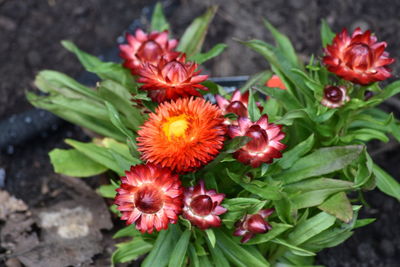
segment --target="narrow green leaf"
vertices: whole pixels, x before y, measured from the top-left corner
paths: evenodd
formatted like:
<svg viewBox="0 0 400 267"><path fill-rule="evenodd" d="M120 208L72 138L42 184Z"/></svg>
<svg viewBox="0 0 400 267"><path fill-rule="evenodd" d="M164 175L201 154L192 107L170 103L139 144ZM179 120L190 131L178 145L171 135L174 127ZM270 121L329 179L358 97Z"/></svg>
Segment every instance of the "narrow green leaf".
<svg viewBox="0 0 400 267"><path fill-rule="evenodd" d="M289 229L293 227L292 225L279 223L271 222L272 229L267 232L268 233L262 234L258 234L256 235L246 243L244 244L247 245L251 245L264 243L269 241L275 238Z"/></svg>
<svg viewBox="0 0 400 267"><path fill-rule="evenodd" d="M115 161L113 157L110 153L107 148L95 145L96 144L90 143L84 143L80 142L70 139L66 139L65 142L73 147L77 150L98 163L114 171L120 175L124 175L125 170L121 168L119 164Z"/></svg>
<svg viewBox="0 0 400 267"><path fill-rule="evenodd" d="M376 218L367 218L365 219L360 219L355 222L354 229L357 228L359 228L370 224L374 222L375 220L376 222Z"/></svg>
<svg viewBox="0 0 400 267"><path fill-rule="evenodd" d="M332 226L335 222L336 218L335 217L324 212L321 212L316 215L308 219L303 222L297 224L293 230L289 235L289 242L297 246L303 243L312 237L327 229Z"/></svg>
<svg viewBox="0 0 400 267"><path fill-rule="evenodd" d="M260 111L256 104L255 94L254 93L253 89L249 89L249 95L248 110L249 116L251 120L251 121L256 122L260 117L261 116Z"/></svg>
<svg viewBox="0 0 400 267"><path fill-rule="evenodd" d="M228 259L232 263L237 266L241 266L245 267L249 266L256 267L266 267L271 265L265 260L261 260L263 255L255 256L246 249L235 242L234 240L219 229L215 229L215 233L217 245Z"/></svg>
<svg viewBox="0 0 400 267"><path fill-rule="evenodd" d="M352 220L353 216L353 210L351 204L349 200L344 192L340 192L328 198L325 202L318 206L319 209L326 212L327 213L332 215L346 223L348 223Z"/></svg>
<svg viewBox="0 0 400 267"><path fill-rule="evenodd" d="M216 243L215 235L212 229L210 228L208 229L205 230L205 231L209 241L212 247L215 247L215 241Z"/></svg>
<svg viewBox="0 0 400 267"><path fill-rule="evenodd" d="M134 238L133 240L128 242L124 243L117 244L117 250L113 253L112 258L112 263L114 264L118 263L122 263L134 260L145 254L151 250L153 246L149 243L140 238Z"/></svg>
<svg viewBox="0 0 400 267"><path fill-rule="evenodd" d="M320 33L321 31L321 38L324 49L326 46L331 44L334 37L335 37L335 33L333 33L328 24L326 21L327 20L322 20L321 24L321 28Z"/></svg>
<svg viewBox="0 0 400 267"><path fill-rule="evenodd" d="M221 54L227 47L227 45L225 44L220 43L211 48L210 50L204 53L198 53L192 56L189 60L192 61L197 62L195 63L201 64Z"/></svg>
<svg viewBox="0 0 400 267"><path fill-rule="evenodd" d="M142 233L134 227L136 226L132 224L131 224L119 230L113 235L113 239L115 239L125 237L142 236Z"/></svg>
<svg viewBox="0 0 400 267"><path fill-rule="evenodd" d="M79 177L87 177L97 175L106 171L108 168L94 161L88 157L84 154L76 150L72 149L68 150L58 149L53 149L49 154L51 162L56 173L63 174L68 176Z"/></svg>
<svg viewBox="0 0 400 267"><path fill-rule="evenodd" d="M279 118L276 119L275 123L278 124L283 125L287 125L289 126L293 124L296 119L301 119L299 118L308 119L308 114L302 109L297 109L295 110L291 110L286 113L285 114L283 117Z"/></svg>
<svg viewBox="0 0 400 267"><path fill-rule="evenodd" d="M241 92L243 93L249 90L251 87L256 86L265 85L265 84L272 76L272 72L268 70L253 74L248 80L240 89Z"/></svg>
<svg viewBox="0 0 400 267"><path fill-rule="evenodd" d="M380 191L395 198L400 201L400 185L398 181L397 181L390 175L378 166L378 165L374 164L373 167L373 173L375 174L376 178L376 184Z"/></svg>
<svg viewBox="0 0 400 267"><path fill-rule="evenodd" d="M114 199L117 193L116 190L118 187L118 186L111 184L107 185L102 185L98 188L97 188L96 192L103 197L106 198Z"/></svg>
<svg viewBox="0 0 400 267"><path fill-rule="evenodd" d="M174 242L173 231L171 230L171 226L166 230L160 231L155 242L153 247L151 251L148 255L143 262L141 266L144 267L152 267L157 266L162 267L167 265L170 259L171 254L175 246Z"/></svg>
<svg viewBox="0 0 400 267"><path fill-rule="evenodd" d="M228 261L219 247L211 245L209 241L208 244L209 250L211 253L211 255L213 260L214 266L223 267L229 267L231 266Z"/></svg>
<svg viewBox="0 0 400 267"><path fill-rule="evenodd" d="M271 24L266 20L264 18L264 24L267 28L272 34L275 40L278 47L281 51L294 66L298 66L299 64L297 56L292 44L289 39L288 37L281 33Z"/></svg>
<svg viewBox="0 0 400 267"><path fill-rule="evenodd" d="M186 259L186 254L188 247L191 234L191 231L187 229L183 233L175 246L174 250L172 252L169 262L169 267L179 267L184 265L185 257Z"/></svg>
<svg viewBox="0 0 400 267"><path fill-rule="evenodd" d="M315 141L314 134L312 134L305 140L298 144L293 148L290 150L283 153L283 157L278 161L278 165L283 169L287 169L291 167L297 160L307 153L313 148Z"/></svg>
<svg viewBox="0 0 400 267"><path fill-rule="evenodd" d="M170 27L165 17L163 10L162 4L161 2L157 2L154 8L151 20L151 31L156 31L161 32L165 30L169 30Z"/></svg>
<svg viewBox="0 0 400 267"><path fill-rule="evenodd" d="M191 24L185 31L180 40L177 50L185 53L189 58L197 53L201 51L201 48L205 38L209 25L215 14L217 10L217 6L212 6L207 10L205 14L195 19Z"/></svg>
<svg viewBox="0 0 400 267"><path fill-rule="evenodd" d="M314 252L303 249L293 244L282 239L276 238L270 241L274 242L274 243L282 245L290 249L293 254L301 256L314 256L316 255Z"/></svg>
<svg viewBox="0 0 400 267"><path fill-rule="evenodd" d="M282 173L279 174L279 179L287 184L302 180L307 178L314 177L334 172L342 169L358 158L364 147L360 145L352 145L348 146L341 146L321 148L306 156L300 159L290 168Z"/></svg>
<svg viewBox="0 0 400 267"><path fill-rule="evenodd" d="M300 109L303 107L302 106L298 100L294 97L286 90L282 90L278 88L272 88L265 86L256 86L258 87L253 87L257 90L262 93L275 99L281 103L287 110L293 110Z"/></svg>

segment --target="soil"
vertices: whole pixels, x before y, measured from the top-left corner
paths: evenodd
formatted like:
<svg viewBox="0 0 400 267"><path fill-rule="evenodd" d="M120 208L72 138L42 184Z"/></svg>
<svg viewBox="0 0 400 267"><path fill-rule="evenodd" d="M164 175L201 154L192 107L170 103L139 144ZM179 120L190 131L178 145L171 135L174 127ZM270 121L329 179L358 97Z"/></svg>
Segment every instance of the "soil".
<svg viewBox="0 0 400 267"><path fill-rule="evenodd" d="M76 78L82 74L83 68L60 45L60 40L67 39L74 41L80 48L93 54L100 55L116 47L117 39L133 20L142 15L141 9L151 1L141 0L122 1L92 0L85 1L33 0L0 0L0 75L2 79L0 85L0 120L31 108L24 98L24 91L33 89L32 82L36 73L42 69L55 69ZM267 0L244 0L218 1L182 0L170 16L175 36L179 36L194 17L201 14L209 4L219 4L220 8L209 31L205 46L206 50L217 43L224 42L230 46L219 59L205 64L206 72L215 77L252 74L268 67L267 63L256 54L238 44L233 38L245 40L253 38L271 41L271 37L261 23L262 18L266 18L281 31L289 36L303 60L307 60L310 54L322 55L319 34L320 21L324 17L336 32L346 27L352 30L358 26L376 32L379 40L386 40L391 57L400 58L400 38L398 38L400 2L387 0L381 1L364 0L360 1L342 0L333 1L321 0ZM24 201L31 210L51 207L72 200L65 192L67 186L54 176L47 153L55 147L65 147L62 139L71 138L85 141L89 139L80 128L65 123L24 144L11 148L0 155L0 189L4 186L9 193ZM317 262L328 266L400 266L400 227L399 202L379 192L366 192L366 199L370 206L363 209L361 216L378 218L375 223L360 229L344 244L324 251L318 255ZM396 166L400 160L399 145L374 143L369 148L377 162L395 177L400 178L400 169ZM103 230L102 252L91 256L95 266L102 266L110 252L110 230ZM98 177L83 180L94 189L99 183ZM393 112L400 118L400 110L393 104L382 107ZM393 77L399 78L400 65L397 61L393 66ZM0 243L0 257L5 249ZM90 264L86 258L81 264ZM175 1L164 1L168 4Z"/></svg>

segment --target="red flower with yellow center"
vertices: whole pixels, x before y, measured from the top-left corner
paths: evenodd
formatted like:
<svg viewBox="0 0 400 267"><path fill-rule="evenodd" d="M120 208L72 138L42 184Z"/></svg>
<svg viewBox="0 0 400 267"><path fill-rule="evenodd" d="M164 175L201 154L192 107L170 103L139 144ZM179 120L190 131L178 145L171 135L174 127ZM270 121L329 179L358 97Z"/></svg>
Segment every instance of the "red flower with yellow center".
<svg viewBox="0 0 400 267"><path fill-rule="evenodd" d="M228 210L220 205L226 195L218 193L214 190L206 190L204 183L204 181L200 181L199 184L194 187L190 187L185 189L184 196L184 200L183 217L187 219L194 225L195 225L201 229L207 229L211 227L219 227L221 224L221 220L219 216Z"/></svg>
<svg viewBox="0 0 400 267"><path fill-rule="evenodd" d="M238 236L242 236L241 243L245 243L249 241L254 235L259 234L265 233L272 229L271 225L265 220L269 216L273 213L274 209L265 209L258 212L259 213L249 215L245 215L242 219L235 224L236 229L233 235Z"/></svg>
<svg viewBox="0 0 400 267"><path fill-rule="evenodd" d="M273 159L282 157L281 151L287 147L279 141L285 137L285 135L281 130L282 126L269 123L267 115L263 115L257 122L253 123L249 118L241 117L238 120L238 125L230 125L228 129L228 133L231 138L238 136L249 136L251 139L248 143L233 154L234 158L247 165L251 165L253 168L258 167L263 163L271 163Z"/></svg>
<svg viewBox="0 0 400 267"><path fill-rule="evenodd" d="M169 223L176 223L178 219L178 215L181 213L182 207L183 188L177 174L172 174L170 170L166 168L161 168L151 164L143 165L132 166L130 171L126 171L126 176L121 178L121 184L117 190L117 195L115 199L115 204L119 207L117 208L122 214L121 219L126 220L128 224L136 223L136 228L142 232L152 233L154 228L158 231L162 229L167 229Z"/></svg>
<svg viewBox="0 0 400 267"><path fill-rule="evenodd" d="M186 62L186 56L183 54L170 60L163 57L157 65L149 63L144 64L138 73L141 77L137 81L144 84L139 89L149 91L149 97L154 101L160 103L166 100L173 100L184 97L197 96L202 96L197 90L208 90L208 88L200 84L200 83L208 79L208 75L198 75L201 71L197 71L198 64L191 62Z"/></svg>
<svg viewBox="0 0 400 267"><path fill-rule="evenodd" d="M385 80L391 76L390 69L386 66L394 62L394 58L389 58L389 54L385 50L387 45L386 42L377 42L376 36L372 35L369 30L363 33L358 27L350 37L345 29L333 39L332 45L328 45L325 50L326 55L323 59L323 61L329 71L334 73L344 79L362 85L367 85L373 82Z"/></svg>
<svg viewBox="0 0 400 267"><path fill-rule="evenodd" d="M285 85L279 77L280 76L275 75L271 75L273 76L267 81L265 85L272 88L279 88L283 90L287 89L286 88Z"/></svg>
<svg viewBox="0 0 400 267"><path fill-rule="evenodd" d="M206 164L214 158L219 152L223 145L225 130L222 113L218 107L208 102L202 98L181 98L175 101L165 102L159 105L155 113L150 114L149 120L147 120L138 132L138 149L142 154L142 158L147 161L156 164L169 168L179 173L182 173L194 170Z"/></svg>
<svg viewBox="0 0 400 267"><path fill-rule="evenodd" d="M148 62L157 65L160 60L163 56L176 56L180 54L174 50L178 44L178 41L174 39L168 40L168 31L160 32L153 32L149 34L144 33L141 29L137 29L135 35L128 34L127 32L126 36L127 44L123 44L119 46L120 52L120 57L124 59L123 65L127 68L129 68L134 75L136 75L142 64Z"/></svg>

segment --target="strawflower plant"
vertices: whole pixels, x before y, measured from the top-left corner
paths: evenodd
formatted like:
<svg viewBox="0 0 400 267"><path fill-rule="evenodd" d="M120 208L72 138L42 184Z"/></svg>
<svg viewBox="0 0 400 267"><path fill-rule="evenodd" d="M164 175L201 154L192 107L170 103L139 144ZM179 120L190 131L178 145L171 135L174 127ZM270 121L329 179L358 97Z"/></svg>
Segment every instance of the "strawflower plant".
<svg viewBox="0 0 400 267"><path fill-rule="evenodd" d="M400 200L400 184L372 161L366 149L366 142L373 140L388 141L390 136L400 142L400 125L393 115L376 108L380 103L400 92L400 81L395 81L384 87L379 83L391 77L389 65L394 61L385 50L387 45L370 32L356 29L351 35L345 30L335 35L324 22L321 28L323 54L311 59L307 66L300 62L288 38L266 21L265 25L275 39L275 45L258 40L242 41L243 45L259 53L270 63L270 69L253 75L245 85L230 94L202 73L200 64L220 54L227 47L220 43L207 52L200 52L208 27L217 9L213 6L203 15L195 19L180 38L173 38L160 4L156 4L150 29L140 29L126 36L127 43L120 46L122 64L102 61L80 50L72 42L63 41L64 47L76 55L85 68L99 77L96 87L90 88L59 72L44 70L36 76L35 84L44 94L26 93L33 106L45 109L92 132L94 139L87 143L66 139L72 149L53 149L50 156L55 172L71 176L86 177L105 173L110 179L110 184L101 186L97 191L104 197L114 199L110 210L128 225L113 236L121 241L112 256L112 264L141 259L142 266L312 266L315 254L325 248L336 246L350 237L355 229L373 222L374 218L358 219L358 212L362 208L364 192L376 188Z"/></svg>

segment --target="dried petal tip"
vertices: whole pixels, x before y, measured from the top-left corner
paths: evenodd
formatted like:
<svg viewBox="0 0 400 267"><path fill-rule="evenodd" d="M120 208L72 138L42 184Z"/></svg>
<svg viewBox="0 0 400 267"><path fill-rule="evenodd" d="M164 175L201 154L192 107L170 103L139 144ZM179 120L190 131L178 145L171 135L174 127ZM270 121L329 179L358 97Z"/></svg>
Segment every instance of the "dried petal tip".
<svg viewBox="0 0 400 267"><path fill-rule="evenodd" d="M149 97L154 101L160 103L167 100L175 100L182 97L201 96L198 90L208 90L208 88L200 84L200 83L208 79L208 75L199 75L201 71L197 70L198 64L191 62L186 62L186 58L184 54L173 58L162 58L158 64L147 63L142 65L142 67L138 73L140 77L137 81L144 84L140 88L141 90L145 90L149 92Z"/></svg>
<svg viewBox="0 0 400 267"><path fill-rule="evenodd" d="M329 71L344 79L358 84L365 85L378 81L385 80L391 76L390 70L387 66L395 61L393 58L389 58L389 54L385 51L384 51L387 45L386 42L377 42L376 36L372 35L369 30L363 33L360 28L357 28L350 38L345 28L340 34L335 36L331 45L328 45L325 50L325 55L323 61Z"/></svg>
<svg viewBox="0 0 400 267"><path fill-rule="evenodd" d="M138 132L138 149L142 154L142 158L147 161L156 164L169 168L178 173L183 173L194 170L206 164L215 157L223 146L224 136L226 131L223 121L224 119L219 108L207 101L201 98L182 98L175 101L165 102L159 105L155 113L150 114L149 120L145 123Z"/></svg>
<svg viewBox="0 0 400 267"><path fill-rule="evenodd" d="M203 181L200 181L198 185L194 187L190 187L185 189L184 198L183 217L187 219L194 225L195 225L201 229L207 229L211 227L219 227L221 224L221 220L219 216L227 211L225 208L220 205L223 200L225 196L224 194L219 194L214 190L206 190L205 186Z"/></svg>
<svg viewBox="0 0 400 267"><path fill-rule="evenodd" d="M343 86L328 86L324 88L324 96L321 102L321 104L329 108L337 108L342 106L351 99L349 97L347 94L347 89Z"/></svg>
<svg viewBox="0 0 400 267"><path fill-rule="evenodd" d="M172 174L170 170L166 168L162 168L149 164L147 165L140 165L132 166L130 171L126 171L126 176L121 178L121 184L117 190L117 195L115 199L115 203L118 207L117 208L122 214L121 219L127 221L127 224L136 224L136 228L142 232L152 233L154 228L158 231L168 228L168 223L176 223L181 212L182 208L183 188L177 174Z"/></svg>
<svg viewBox="0 0 400 267"><path fill-rule="evenodd" d="M246 215L239 221L235 224L236 228L234 235L237 236L242 236L241 242L244 243L248 242L255 234L260 234L265 233L272 229L271 225L265 219L273 213L274 209L265 209L260 211L256 214Z"/></svg>
<svg viewBox="0 0 400 267"><path fill-rule="evenodd" d="M120 57L124 60L123 67L129 68L134 75L138 74L138 71L143 63L151 63L157 65L163 56L175 57L180 54L173 49L178 45L178 41L174 39L168 40L168 31L160 32L153 32L149 34L144 33L141 29L137 29L134 36L128 33L126 34L127 44L123 44L119 46L120 52Z"/></svg>
<svg viewBox="0 0 400 267"><path fill-rule="evenodd" d="M230 125L228 128L228 133L231 138L238 136L249 136L251 139L248 143L233 154L234 158L243 163L251 166L255 168L260 166L263 163L271 163L274 158L280 158L282 155L281 151L287 147L279 141L285 137L285 133L281 131L281 126L270 123L269 124L267 115L263 115L256 123L251 122L249 118L241 117L238 120L238 125Z"/></svg>

